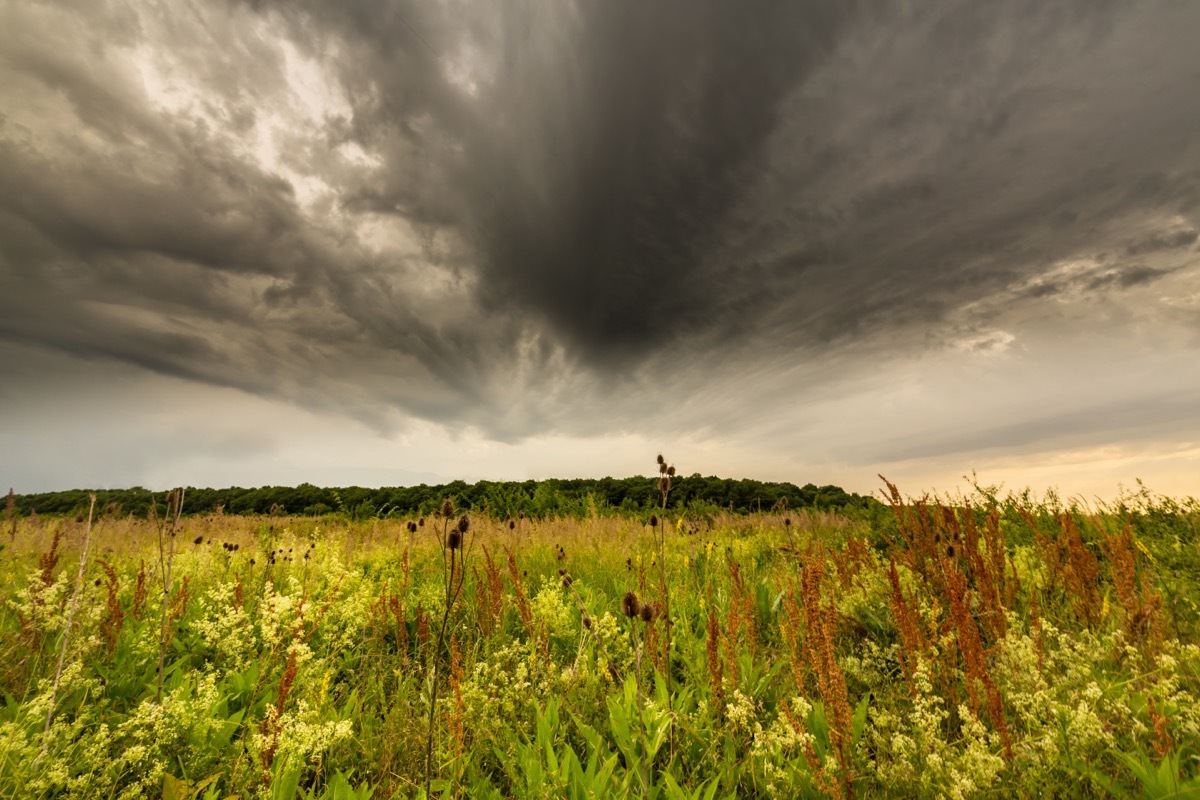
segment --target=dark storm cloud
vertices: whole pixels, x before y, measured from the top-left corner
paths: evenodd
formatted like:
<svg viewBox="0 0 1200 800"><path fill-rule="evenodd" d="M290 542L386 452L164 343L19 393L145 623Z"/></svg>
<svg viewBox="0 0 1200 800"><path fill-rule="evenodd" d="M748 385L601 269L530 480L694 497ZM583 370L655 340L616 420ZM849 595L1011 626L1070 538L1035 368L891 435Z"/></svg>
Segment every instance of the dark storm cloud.
<svg viewBox="0 0 1200 800"><path fill-rule="evenodd" d="M1127 246L1125 251L1127 255L1134 256L1168 250L1173 250L1185 248L1197 242L1198 234L1193 230L1176 230L1178 231L1154 233L1138 239Z"/></svg>
<svg viewBox="0 0 1200 800"><path fill-rule="evenodd" d="M1193 253L1200 221L1200 52L1193 45L1200 5L1185 2L863 3L595 2L211 2L174 6L6 3L0 35L0 73L7 112L0 134L0 336L363 415L390 405L438 421L480 424L495 436L517 437L548 427L604 426L595 415L659 396L659 378L714 378L791 355L838 373L846 347L873 358L938 339L931 331L973 304L999 325L1016 305L1073 293L1105 296L1176 276L1195 265L1154 261ZM295 128L294 68L284 41L327 73L345 103ZM171 107L153 95L135 63L148 51L189 77L196 97ZM279 170L262 163L255 142L274 123ZM970 347L987 350L1005 339L984 332ZM1058 263L1079 257L1093 266L1063 274Z"/></svg>

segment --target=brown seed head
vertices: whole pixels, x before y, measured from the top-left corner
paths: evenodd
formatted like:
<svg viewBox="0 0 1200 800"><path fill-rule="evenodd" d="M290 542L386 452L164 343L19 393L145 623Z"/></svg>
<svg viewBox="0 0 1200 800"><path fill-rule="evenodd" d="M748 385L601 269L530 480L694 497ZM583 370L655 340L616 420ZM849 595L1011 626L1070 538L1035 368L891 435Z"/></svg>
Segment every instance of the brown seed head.
<svg viewBox="0 0 1200 800"><path fill-rule="evenodd" d="M457 525L457 529L460 534L464 534L468 531L470 523L469 518L464 514L459 520Z"/></svg>
<svg viewBox="0 0 1200 800"><path fill-rule="evenodd" d="M658 520L657 515L652 515L648 524L652 527L658 527Z"/></svg>
<svg viewBox="0 0 1200 800"><path fill-rule="evenodd" d="M586 629L591 630L593 626L592 618L585 613L582 618L582 624Z"/></svg>
<svg viewBox="0 0 1200 800"><path fill-rule="evenodd" d="M651 605L647 604L640 607L640 616L643 622L648 623L652 621L654 617L654 610Z"/></svg>
<svg viewBox="0 0 1200 800"><path fill-rule="evenodd" d="M451 518L454 514L454 506L451 499L447 498L443 503L440 510L441 515L446 518Z"/></svg>
<svg viewBox="0 0 1200 800"><path fill-rule="evenodd" d="M673 464L667 468L666 472L669 477L673 477L676 473L676 469Z"/></svg>
<svg viewBox="0 0 1200 800"><path fill-rule="evenodd" d="M621 603L621 609L623 614L631 619L640 613L640 605L636 595L631 589L623 595Z"/></svg>
<svg viewBox="0 0 1200 800"><path fill-rule="evenodd" d="M447 545L450 550L457 550L461 546L462 540L462 535L456 527L450 531L447 537Z"/></svg>
<svg viewBox="0 0 1200 800"><path fill-rule="evenodd" d="M514 530L516 526L516 522L511 520L509 522L509 528L510 530Z"/></svg>
<svg viewBox="0 0 1200 800"><path fill-rule="evenodd" d="M665 461L664 456L660 453L657 457L657 463L660 465L664 465Z"/></svg>

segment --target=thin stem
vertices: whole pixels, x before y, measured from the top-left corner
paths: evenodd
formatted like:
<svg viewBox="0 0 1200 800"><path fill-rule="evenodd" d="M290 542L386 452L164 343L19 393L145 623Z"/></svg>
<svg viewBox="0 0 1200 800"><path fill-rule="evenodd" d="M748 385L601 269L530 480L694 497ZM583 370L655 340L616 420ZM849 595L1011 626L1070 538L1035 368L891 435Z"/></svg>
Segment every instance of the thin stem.
<svg viewBox="0 0 1200 800"><path fill-rule="evenodd" d="M82 586L90 540L96 496L93 492L90 496L89 514L77 574L76 583L68 613L63 638L61 643L55 676L46 720L43 732L43 749L46 746L54 712L57 692L59 687L75 612L77 607L78 599Z"/></svg>
<svg viewBox="0 0 1200 800"><path fill-rule="evenodd" d="M434 728L436 707L438 696L438 664L452 607L456 603L465 582L466 534L462 532L459 546L463 551L463 559L456 565L456 551L449 547L447 531L449 517L445 517L441 539L444 570L446 585L446 601L440 628L431 658L430 675L430 704L427 730L425 792L427 798L430 793L431 783ZM457 586L455 582L456 570L458 575ZM447 563L447 551L450 555Z"/></svg>
<svg viewBox="0 0 1200 800"><path fill-rule="evenodd" d="M636 618L630 618L630 638L634 649L635 663L635 688L638 716L642 760L641 769L641 777L643 784L643 796L649 796L650 780L650 762L646 737L643 694L641 689L642 669L642 649L636 635Z"/></svg>
<svg viewBox="0 0 1200 800"><path fill-rule="evenodd" d="M672 685L671 632L672 627L670 597L665 548L666 511L671 479L668 474L662 494L661 534L659 538L659 554L658 558L664 605L663 611L665 648L665 672L669 719L668 739L669 757L673 760L674 748L674 718Z"/></svg>
<svg viewBox="0 0 1200 800"><path fill-rule="evenodd" d="M166 532L166 523L159 526L159 550L163 584L163 597L160 621L160 646L157 675L156 703L161 701L165 670L165 653L167 641L167 630L174 549L176 531L181 513L184 491L182 487L169 495L167 512L170 518L169 541L164 564L164 532Z"/></svg>

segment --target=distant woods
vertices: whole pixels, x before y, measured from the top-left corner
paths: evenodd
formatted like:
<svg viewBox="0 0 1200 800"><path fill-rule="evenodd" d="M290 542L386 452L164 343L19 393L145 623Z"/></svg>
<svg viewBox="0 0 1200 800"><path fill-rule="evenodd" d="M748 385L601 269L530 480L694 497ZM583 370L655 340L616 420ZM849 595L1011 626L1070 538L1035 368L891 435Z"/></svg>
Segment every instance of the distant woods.
<svg viewBox="0 0 1200 800"><path fill-rule="evenodd" d="M240 515L263 514L312 516L339 515L353 519L420 516L431 514L446 497L453 496L458 507L499 518L523 515L536 518L554 516L578 517L609 513L648 514L663 506L657 479L638 476L629 478L565 479L467 483L459 480L447 484L375 488L354 487L324 488L312 485L211 489L187 487L183 509L185 515L220 513ZM838 487L704 477L698 474L674 479L670 496L672 509L703 515L724 511L742 513L803 508L840 511L873 510L881 504L873 498L846 492ZM72 490L10 496L8 514L74 515L87 512L91 490ZM148 515L153 497L161 506L166 492L153 493L141 487L116 490L96 490L97 510L109 516Z"/></svg>

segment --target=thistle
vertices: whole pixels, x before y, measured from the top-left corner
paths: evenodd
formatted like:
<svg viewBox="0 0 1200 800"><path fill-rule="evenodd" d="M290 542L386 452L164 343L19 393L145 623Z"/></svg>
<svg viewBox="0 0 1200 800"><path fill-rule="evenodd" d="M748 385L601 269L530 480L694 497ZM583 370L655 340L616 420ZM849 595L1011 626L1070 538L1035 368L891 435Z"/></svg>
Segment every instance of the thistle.
<svg viewBox="0 0 1200 800"><path fill-rule="evenodd" d="M623 614L627 617L632 619L640 613L640 605L636 594L631 589L623 595L621 602L621 609Z"/></svg>
<svg viewBox="0 0 1200 800"><path fill-rule="evenodd" d="M452 529L449 521L455 514L454 502L448 497L441 505L440 514L443 520L441 539L445 586L445 603L440 627L432 654L429 676L430 688L430 701L426 744L425 793L429 796L432 776L433 742L435 716L439 686L438 667L452 610L464 586L466 573L466 536L470 528L469 517L462 515Z"/></svg>

